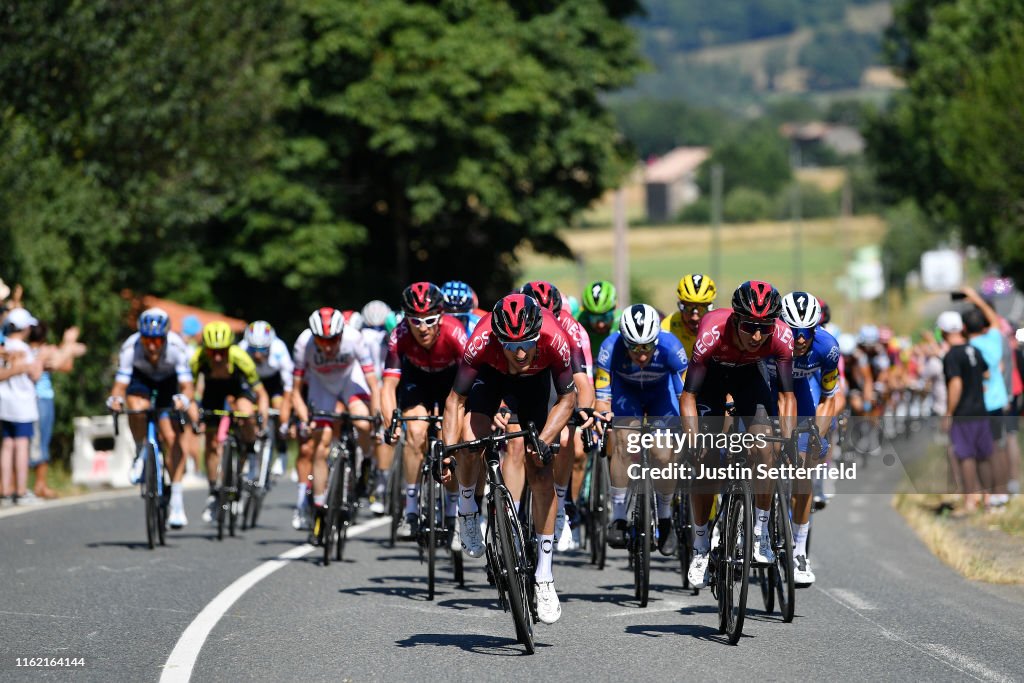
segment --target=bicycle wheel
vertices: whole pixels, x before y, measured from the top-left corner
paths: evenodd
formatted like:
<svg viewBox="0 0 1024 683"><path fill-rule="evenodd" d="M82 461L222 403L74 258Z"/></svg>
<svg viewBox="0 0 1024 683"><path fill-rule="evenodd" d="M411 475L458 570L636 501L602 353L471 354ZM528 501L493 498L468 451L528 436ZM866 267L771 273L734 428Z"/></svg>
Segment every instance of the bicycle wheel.
<svg viewBox="0 0 1024 683"><path fill-rule="evenodd" d="M159 502L157 506L157 526L159 545L166 546L166 539L167 521L170 498L170 483L166 469L163 467L161 461L160 474L162 481L161 493L159 497Z"/></svg>
<svg viewBox="0 0 1024 683"><path fill-rule="evenodd" d="M238 517L241 487L241 473L240 450L236 444L232 449L230 480L229 500L227 512L228 520L229 533L232 538L236 535L236 528Z"/></svg>
<svg viewBox="0 0 1024 683"><path fill-rule="evenodd" d="M354 475L347 454L342 450L336 467L340 468L339 493L341 501L337 507L338 515L338 527L336 533L335 560L339 562L343 559L345 546L347 541L347 529L352 524L354 502L350 496L352 481Z"/></svg>
<svg viewBox="0 0 1024 683"><path fill-rule="evenodd" d="M428 570L428 600L433 601L435 594L435 581L437 546L437 520L436 509L438 496L433 479L425 462L420 475L421 505L419 512L420 528L419 533L421 542L426 545L424 549L426 554Z"/></svg>
<svg viewBox="0 0 1024 683"><path fill-rule="evenodd" d="M342 468L341 464L336 455L336 450L333 446L328 456L330 467L324 508L323 539L323 566L328 566L335 552L335 545L337 541L337 530L339 522L341 497L339 487L339 473Z"/></svg>
<svg viewBox="0 0 1024 683"><path fill-rule="evenodd" d="M786 623L792 622L795 612L795 593L794 566L792 552L793 542L789 493L782 482L778 482L775 488L769 521L771 537L776 558L773 566L768 569L772 576L781 615Z"/></svg>
<svg viewBox="0 0 1024 683"><path fill-rule="evenodd" d="M677 535L677 555L679 560L682 577L682 586L684 590L692 590L694 595L699 594L699 589L691 587L688 577L689 565L692 559L692 553L690 497L686 491L678 490L673 502L673 511L675 519L675 531Z"/></svg>
<svg viewBox="0 0 1024 683"><path fill-rule="evenodd" d="M517 637L524 646L527 654L533 654L535 649L532 619L530 615L528 581L532 581L532 576L527 576L529 568L527 563L523 533L518 521L510 494L503 486L495 494L497 506L496 523L496 534L499 546L500 567L507 583L510 610L512 611Z"/></svg>
<svg viewBox="0 0 1024 683"><path fill-rule="evenodd" d="M768 568L760 567L756 567L755 573L761 592L765 613L770 614L774 611L775 601L775 592L776 574L773 567Z"/></svg>
<svg viewBox="0 0 1024 683"><path fill-rule="evenodd" d="M719 572L719 595L720 611L724 618L725 631L729 644L736 644L741 636L745 614L749 580L752 549L753 510L752 495L748 487L734 484L734 490L729 497L729 506L726 519L726 532L722 540L724 570Z"/></svg>
<svg viewBox="0 0 1024 683"><path fill-rule="evenodd" d="M403 471L402 462L405 439L403 435L399 440L394 449L393 459L388 484L388 513L391 518L390 528L389 547L394 548L397 538L397 531L403 510L403 494L402 490L403 478Z"/></svg>
<svg viewBox="0 0 1024 683"><path fill-rule="evenodd" d="M158 509L156 474L156 466L154 454L150 445L146 443L143 448L143 453L139 456L143 458L144 470L142 493L144 501L147 537L148 549L154 549L158 541Z"/></svg>
<svg viewBox="0 0 1024 683"><path fill-rule="evenodd" d="M650 581L650 557L652 537L652 522L651 507L653 500L650 481L644 478L640 483L634 503L631 554L633 562L635 585L635 596L642 608L648 605Z"/></svg>
<svg viewBox="0 0 1024 683"><path fill-rule="evenodd" d="M593 521L593 542L592 557L599 570L604 570L606 562L608 513L609 499L607 490L609 479L607 459L597 451L594 473L591 483L591 517Z"/></svg>

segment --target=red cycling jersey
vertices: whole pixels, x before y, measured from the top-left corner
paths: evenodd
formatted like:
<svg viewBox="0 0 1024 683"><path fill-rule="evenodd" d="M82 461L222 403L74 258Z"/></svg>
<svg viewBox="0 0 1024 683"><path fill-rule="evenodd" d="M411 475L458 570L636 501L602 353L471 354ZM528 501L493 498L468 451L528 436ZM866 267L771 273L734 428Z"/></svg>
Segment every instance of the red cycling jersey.
<svg viewBox="0 0 1024 683"><path fill-rule="evenodd" d="M776 319L773 336L754 351L744 351L734 343L732 317L734 312L730 309L717 309L708 312L701 320L687 372L684 390L695 394L699 393L709 364L734 367L754 364L774 356L778 370L779 391L793 392L792 370L793 366L793 337L791 329L780 319Z"/></svg>
<svg viewBox="0 0 1024 683"><path fill-rule="evenodd" d="M558 322L566 333L573 347L573 353L574 357L579 354L578 364L587 375L592 378L593 361L589 336L584 327L567 311L563 309L558 316Z"/></svg>
<svg viewBox="0 0 1024 683"><path fill-rule="evenodd" d="M545 308L542 312L543 320L539 337L536 356L528 367L515 374L523 376L535 375L546 370L551 370L557 393L562 395L572 392L574 388L573 373L582 372L581 352L577 353L558 320ZM504 355L502 345L492 333L491 314L487 313L479 322L467 343L463 359L458 371L453 390L463 396L468 395L480 369L485 366L490 366L502 374L511 375L508 362Z"/></svg>
<svg viewBox="0 0 1024 683"><path fill-rule="evenodd" d="M383 376L400 377L403 361L424 372L433 373L444 371L458 364L466 348L467 336L461 323L454 316L444 315L441 320L436 341L430 348L425 348L418 343L405 322L398 325L391 333L388 340L388 349Z"/></svg>

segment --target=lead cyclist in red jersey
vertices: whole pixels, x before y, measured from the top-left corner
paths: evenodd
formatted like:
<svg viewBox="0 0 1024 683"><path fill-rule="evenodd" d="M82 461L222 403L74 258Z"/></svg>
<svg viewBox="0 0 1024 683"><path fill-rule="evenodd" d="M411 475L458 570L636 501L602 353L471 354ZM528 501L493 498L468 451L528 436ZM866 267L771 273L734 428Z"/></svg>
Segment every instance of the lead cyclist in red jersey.
<svg viewBox="0 0 1024 683"><path fill-rule="evenodd" d="M577 404L574 374L581 370L574 362L570 342L555 317L532 298L521 294L511 294L498 301L493 310L480 321L469 341L446 404L443 436L446 444L476 439L489 433L502 400L517 413L521 425L534 424L540 426L540 453L527 453L526 462L527 479L533 493L533 512L537 531L538 561L535 573L538 616L543 623L555 623L561 613L551 571L555 509L550 444L556 443ZM472 557L480 557L485 550L479 527L479 508L474 495L483 460L478 452L458 459L457 474L459 482L459 532L465 550ZM557 400L549 401L553 382Z"/></svg>
<svg viewBox="0 0 1024 683"><path fill-rule="evenodd" d="M702 418L712 417L711 423L721 425L725 412L726 395L731 395L736 408L736 415L743 419L748 433L769 433L771 426L755 419L760 405L769 416L780 416L783 437L792 434L797 409L793 386L793 339L791 330L780 318L781 298L777 290L767 282L747 281L734 292L731 309L710 310L701 321L687 373L680 405L684 430L691 435L698 433ZM693 496L694 528L694 552L688 575L694 587L705 587L710 546L708 523L715 494L697 491ZM755 481L754 561L767 564L774 560L768 537L767 523L771 482ZM778 402L774 399L763 360L774 357L778 371ZM751 448L755 468L758 462L768 463L772 453L772 448L761 449ZM709 451L704 455L717 461L718 451Z"/></svg>

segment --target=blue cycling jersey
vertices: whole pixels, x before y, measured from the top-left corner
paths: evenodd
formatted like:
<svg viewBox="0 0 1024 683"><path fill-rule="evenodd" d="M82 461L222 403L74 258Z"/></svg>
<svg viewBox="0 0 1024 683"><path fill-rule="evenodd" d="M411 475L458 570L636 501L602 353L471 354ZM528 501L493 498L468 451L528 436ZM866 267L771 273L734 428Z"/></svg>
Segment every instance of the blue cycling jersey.
<svg viewBox="0 0 1024 683"><path fill-rule="evenodd" d="M467 313L452 314L463 326L466 332L467 336L471 336L477 324L483 318L476 314L471 312Z"/></svg>
<svg viewBox="0 0 1024 683"><path fill-rule="evenodd" d="M794 394L797 398L798 417L810 417L815 415L817 406L822 396L829 397L836 393L838 386L838 365L840 354L838 343L834 337L823 328L818 327L810 349L804 356L794 356L793 365ZM773 392L777 395L775 359L769 359L767 365L772 381Z"/></svg>
<svg viewBox="0 0 1024 683"><path fill-rule="evenodd" d="M660 331L650 362L642 368L632 361L619 332L614 332L602 343L598 354L595 387L597 399L611 402L613 411L617 415L639 415L679 416L678 397L683 391L683 377L688 363L685 350L680 341L670 332Z"/></svg>

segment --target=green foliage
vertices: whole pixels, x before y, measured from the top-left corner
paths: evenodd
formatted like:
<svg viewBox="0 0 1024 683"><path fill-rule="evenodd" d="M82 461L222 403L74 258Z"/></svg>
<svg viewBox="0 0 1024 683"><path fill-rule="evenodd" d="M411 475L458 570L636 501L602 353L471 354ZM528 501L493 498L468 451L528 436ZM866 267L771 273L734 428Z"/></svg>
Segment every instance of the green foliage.
<svg viewBox="0 0 1024 683"><path fill-rule="evenodd" d="M768 218L772 212L772 203L769 197L762 192L748 187L736 187L727 193L723 202L723 221L731 223L737 223L752 222Z"/></svg>
<svg viewBox="0 0 1024 683"><path fill-rule="evenodd" d="M846 28L826 28L815 33L814 38L800 51L799 64L810 69L809 85L815 89L826 90L858 87L863 69L877 62L881 46L880 38L876 35L860 33Z"/></svg>
<svg viewBox="0 0 1024 683"><path fill-rule="evenodd" d="M693 224L709 224L711 221L711 204L710 199L706 196L702 196L694 202L683 207L678 214L678 221L682 223Z"/></svg>
<svg viewBox="0 0 1024 683"><path fill-rule="evenodd" d="M810 219L833 217L839 215L839 200L836 193L827 192L815 184L803 182L794 182L779 192L776 198L775 211L775 216L781 219L788 218L794 215L794 203L796 199L796 193L799 192L799 214L801 218Z"/></svg>
<svg viewBox="0 0 1024 683"><path fill-rule="evenodd" d="M733 135L713 148L711 159L701 167L700 184L705 192L710 185L709 178L711 166L716 163L723 165L725 188L747 187L760 191L766 195L775 195L792 177L787 142L770 121L752 121L736 131Z"/></svg>
<svg viewBox="0 0 1024 683"><path fill-rule="evenodd" d="M680 100L662 100L650 98L617 98L610 101L609 107L616 117L618 128L635 147L641 158L656 154L663 154L678 146L700 146L711 145L728 135L732 123L727 119L723 121L722 111L694 106Z"/></svg>
<svg viewBox="0 0 1024 683"><path fill-rule="evenodd" d="M905 200L885 213L885 218L888 228L882 247L886 273L887 286L905 291L907 274L919 269L922 254L938 245L939 237L931 228L925 216L913 200Z"/></svg>
<svg viewBox="0 0 1024 683"><path fill-rule="evenodd" d="M1024 277L1024 247L1019 198L1024 192L1024 174L1020 171L1019 152L1024 144L1020 113L1024 98L1021 65L1024 54L1024 5L1010 0L915 0L900 7L888 43L890 57L908 79L908 90L888 111L871 119L867 129L870 153L881 181L916 199L936 231L942 232L952 225L958 226L964 241L985 248L992 260L1016 278Z"/></svg>

